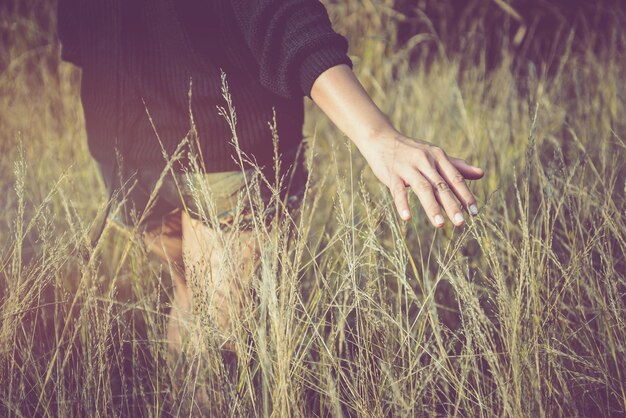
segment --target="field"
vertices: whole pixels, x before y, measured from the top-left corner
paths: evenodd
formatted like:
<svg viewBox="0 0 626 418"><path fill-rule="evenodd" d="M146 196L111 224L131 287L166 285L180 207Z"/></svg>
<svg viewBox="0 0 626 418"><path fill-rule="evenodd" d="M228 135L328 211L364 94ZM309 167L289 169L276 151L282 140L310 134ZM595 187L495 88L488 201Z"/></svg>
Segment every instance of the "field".
<svg viewBox="0 0 626 418"><path fill-rule="evenodd" d="M311 188L297 222L256 228L264 243L255 279L256 298L244 314L237 340L238 359L221 353L211 341L211 323L198 331L203 343L177 373L167 366L166 322L173 289L168 270L144 249L136 235L107 224L95 248L90 241L103 219L107 195L87 148L79 96L80 70L60 60L51 3L41 0L0 7L0 333L0 417L140 417L189 416L194 401L204 402L206 416L492 416L496 417L625 416L626 407L626 36L619 15L603 28L602 42L565 30L554 37L554 47L542 60L520 59L514 31L502 30L495 60L484 42L485 14L501 0L475 10L475 26L454 49L441 39L424 15L421 22L429 31L398 42L396 26L405 20L391 1L327 2L336 29L348 37L356 75L401 132L439 144L449 153L485 168L485 178L470 185L480 202L480 214L461 229L433 230L414 195L410 197L414 216L407 224L398 218L388 191L381 187L356 149L309 100L305 127L312 173Z"/></svg>

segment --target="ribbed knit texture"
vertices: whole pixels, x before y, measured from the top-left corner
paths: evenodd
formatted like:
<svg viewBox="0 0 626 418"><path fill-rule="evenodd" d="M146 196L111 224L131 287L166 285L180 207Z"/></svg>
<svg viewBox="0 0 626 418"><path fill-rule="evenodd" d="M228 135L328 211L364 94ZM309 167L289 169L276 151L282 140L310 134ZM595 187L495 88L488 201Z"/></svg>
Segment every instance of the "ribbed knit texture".
<svg viewBox="0 0 626 418"><path fill-rule="evenodd" d="M207 171L223 171L239 169L233 158L232 136L226 120L218 114L216 106L226 106L222 97L220 70L225 72L237 114L237 134L242 151L263 165L270 163L273 155L271 132L269 126L275 108L281 151L297 146L301 139L303 119L303 97L308 96L315 79L328 68L340 64L353 65L347 55L348 41L333 30L324 6L315 0L59 0L59 34L63 48L62 57L82 67L81 93L90 151L97 160L111 164L115 158L115 148L135 164L163 164L164 160L158 134L166 153L171 155L190 128L188 91L192 80L191 108L198 132L200 147ZM156 129L151 126L148 113Z"/></svg>

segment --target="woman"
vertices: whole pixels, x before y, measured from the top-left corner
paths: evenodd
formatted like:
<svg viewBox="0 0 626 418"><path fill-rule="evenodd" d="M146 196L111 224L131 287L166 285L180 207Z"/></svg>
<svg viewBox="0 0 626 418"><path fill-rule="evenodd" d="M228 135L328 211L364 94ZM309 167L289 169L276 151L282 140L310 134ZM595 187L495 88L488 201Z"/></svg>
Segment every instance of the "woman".
<svg viewBox="0 0 626 418"><path fill-rule="evenodd" d="M189 196L179 197L175 175L168 176L158 190L158 197L149 213L141 213L165 164L163 154L172 155L189 131L189 106L193 114L206 182L224 198L215 199L222 220L227 223L238 191L245 187L247 170L237 165L229 126L215 108L223 103L220 74L226 72L237 114L237 127L240 150L264 167L273 167L272 135L267 125L275 109L280 151L286 165L299 166L295 154L302 137L303 97L308 96L355 143L379 180L389 188L401 219L410 219L406 187L414 190L434 227L444 226L444 214L457 226L464 224L463 208L473 215L478 213L476 201L464 180L482 178L483 170L448 156L438 146L408 137L397 131L368 95L354 75L347 54L347 40L333 30L324 6L318 0L60 0L58 21L64 59L82 67L81 94L90 149L111 191L133 178L137 181L128 195L123 221L130 222L136 208L146 245L172 267L175 285L175 305L167 334L172 349L180 351L182 319L190 309L193 293L188 283L209 283L215 293L209 307L219 328L227 332L238 302L232 303L250 273L259 247L251 231L230 231L236 243L228 255L240 261L235 268L225 268L226 250L215 237L216 226L202 222ZM192 79L191 100L188 94ZM196 294L196 303L203 299Z"/></svg>

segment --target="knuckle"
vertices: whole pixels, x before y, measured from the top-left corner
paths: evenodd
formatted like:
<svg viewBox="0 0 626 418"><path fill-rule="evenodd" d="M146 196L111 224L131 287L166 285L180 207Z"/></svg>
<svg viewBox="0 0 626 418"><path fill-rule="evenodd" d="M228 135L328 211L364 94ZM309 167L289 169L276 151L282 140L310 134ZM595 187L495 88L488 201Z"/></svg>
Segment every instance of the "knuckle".
<svg viewBox="0 0 626 418"><path fill-rule="evenodd" d="M390 187L390 191L391 193L395 200L396 199L403 197L402 196L405 191L405 187L403 187L399 184L395 184Z"/></svg>
<svg viewBox="0 0 626 418"><path fill-rule="evenodd" d="M396 194L398 195L395 195L393 200L395 205L398 209L403 209L406 207L407 203L406 204L407 200L406 197L400 194Z"/></svg>
<svg viewBox="0 0 626 418"><path fill-rule="evenodd" d="M452 220L452 218L456 213L461 212L461 209L455 204L447 203L449 204L443 205L443 207L445 211L449 216Z"/></svg>
<svg viewBox="0 0 626 418"><path fill-rule="evenodd" d="M432 186L427 180L423 179L418 179L413 182L417 191L424 192L428 192L432 191Z"/></svg>
<svg viewBox="0 0 626 418"><path fill-rule="evenodd" d="M428 213L432 216L434 216L438 214L441 214L440 206L435 202L427 206L426 208L425 208L427 212Z"/></svg>
<svg viewBox="0 0 626 418"><path fill-rule="evenodd" d="M417 163L423 163L428 161L429 160L429 156L427 151L422 149L417 149L414 154L414 158Z"/></svg>
<svg viewBox="0 0 626 418"><path fill-rule="evenodd" d="M465 178L459 173L455 173L457 174L454 174L451 180L453 184L458 185L464 184L465 182Z"/></svg>
<svg viewBox="0 0 626 418"><path fill-rule="evenodd" d="M436 157L444 157L446 156L445 151L441 148L437 146L432 146L430 149L431 154L435 156Z"/></svg>

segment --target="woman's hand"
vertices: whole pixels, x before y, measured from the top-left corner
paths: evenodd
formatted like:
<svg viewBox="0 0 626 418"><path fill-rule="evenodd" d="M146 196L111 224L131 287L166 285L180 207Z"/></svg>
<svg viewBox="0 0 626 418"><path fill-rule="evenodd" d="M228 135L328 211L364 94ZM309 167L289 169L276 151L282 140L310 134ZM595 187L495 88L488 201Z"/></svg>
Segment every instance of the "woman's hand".
<svg viewBox="0 0 626 418"><path fill-rule="evenodd" d="M408 205L407 186L415 192L433 225L439 227L444 226L443 208L448 217L457 227L465 223L461 206L474 216L478 211L475 198L467 186L465 179L473 180L481 178L484 173L480 168L472 166L460 159L447 156L442 149L426 142L412 139L393 131L388 133L376 135L363 141L356 141L360 150L378 179L389 188L399 215L405 220L411 219Z"/></svg>
<svg viewBox="0 0 626 418"><path fill-rule="evenodd" d="M406 187L409 186L415 192L433 224L438 228L444 224L441 207L456 226L461 226L464 222L461 205L474 215L478 213L475 199L465 183L465 179L480 179L484 174L480 168L472 166L460 159L448 157L442 149L426 142L412 139L403 135L394 129L387 118L374 103L347 65L337 65L326 70L315 80L311 92L311 98L324 112L356 145L364 156L378 179L390 189L397 209L404 221L410 218Z"/></svg>

